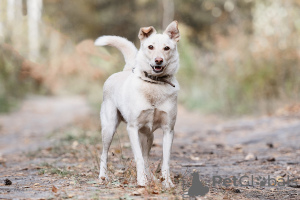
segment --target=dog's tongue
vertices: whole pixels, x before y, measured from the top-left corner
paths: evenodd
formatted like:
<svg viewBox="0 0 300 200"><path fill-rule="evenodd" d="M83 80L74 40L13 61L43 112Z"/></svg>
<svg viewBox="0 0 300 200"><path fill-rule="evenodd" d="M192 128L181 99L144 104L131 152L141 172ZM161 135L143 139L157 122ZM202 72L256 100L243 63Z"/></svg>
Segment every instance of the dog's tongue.
<svg viewBox="0 0 300 200"><path fill-rule="evenodd" d="M155 66L155 70L161 70L162 67L160 66Z"/></svg>

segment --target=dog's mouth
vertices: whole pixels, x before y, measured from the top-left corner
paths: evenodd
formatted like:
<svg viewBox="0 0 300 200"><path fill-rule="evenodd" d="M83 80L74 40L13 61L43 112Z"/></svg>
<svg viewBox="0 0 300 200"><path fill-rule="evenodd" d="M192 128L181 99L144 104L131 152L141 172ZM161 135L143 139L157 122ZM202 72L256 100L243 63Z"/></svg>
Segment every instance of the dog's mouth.
<svg viewBox="0 0 300 200"><path fill-rule="evenodd" d="M162 66L158 65L154 66L150 65L155 73L159 73L163 71L165 67L166 66Z"/></svg>

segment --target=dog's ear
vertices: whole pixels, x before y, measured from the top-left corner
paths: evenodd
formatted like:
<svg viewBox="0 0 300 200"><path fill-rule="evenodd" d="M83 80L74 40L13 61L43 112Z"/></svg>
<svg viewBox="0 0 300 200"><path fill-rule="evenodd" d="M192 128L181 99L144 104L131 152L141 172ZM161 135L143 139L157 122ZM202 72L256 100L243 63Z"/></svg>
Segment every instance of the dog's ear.
<svg viewBox="0 0 300 200"><path fill-rule="evenodd" d="M139 34L138 37L140 40L144 40L143 39L148 37L152 34L157 32L156 31L154 27L152 26L148 27L144 27L140 28Z"/></svg>
<svg viewBox="0 0 300 200"><path fill-rule="evenodd" d="M164 32L164 34L166 34L172 39L177 42L179 41L180 37L180 35L178 27L178 22L176 21L172 21L174 22L170 23Z"/></svg>

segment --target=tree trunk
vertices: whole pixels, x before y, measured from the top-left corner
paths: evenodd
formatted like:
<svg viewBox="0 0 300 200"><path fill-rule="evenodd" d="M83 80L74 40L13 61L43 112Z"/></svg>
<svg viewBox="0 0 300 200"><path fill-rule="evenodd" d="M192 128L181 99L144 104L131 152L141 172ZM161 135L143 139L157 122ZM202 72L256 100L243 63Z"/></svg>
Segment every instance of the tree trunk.
<svg viewBox="0 0 300 200"><path fill-rule="evenodd" d="M169 24L170 23L174 20L174 0L164 0L162 1L163 7L163 16L162 29L164 30Z"/></svg>
<svg viewBox="0 0 300 200"><path fill-rule="evenodd" d="M33 61L36 61L39 57L40 40L39 37L39 27L41 19L42 10L42 6L43 4L42 0L27 0L27 5L28 25L28 37L29 55L29 59Z"/></svg>

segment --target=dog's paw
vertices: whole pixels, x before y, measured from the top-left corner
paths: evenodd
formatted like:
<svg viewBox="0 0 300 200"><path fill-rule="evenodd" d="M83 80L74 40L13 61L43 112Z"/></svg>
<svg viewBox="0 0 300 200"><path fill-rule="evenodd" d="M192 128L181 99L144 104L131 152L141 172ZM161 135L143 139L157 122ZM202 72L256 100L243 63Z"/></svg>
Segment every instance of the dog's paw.
<svg viewBox="0 0 300 200"><path fill-rule="evenodd" d="M164 188L168 189L176 187L175 186L172 182L170 178L167 180L162 181L162 183L164 187Z"/></svg>
<svg viewBox="0 0 300 200"><path fill-rule="evenodd" d="M137 185L143 187L145 187L147 184L148 183L147 178L145 175L143 175L137 178Z"/></svg>
<svg viewBox="0 0 300 200"><path fill-rule="evenodd" d="M109 180L108 176L100 176L99 174L99 180L100 184L103 184L109 181Z"/></svg>

